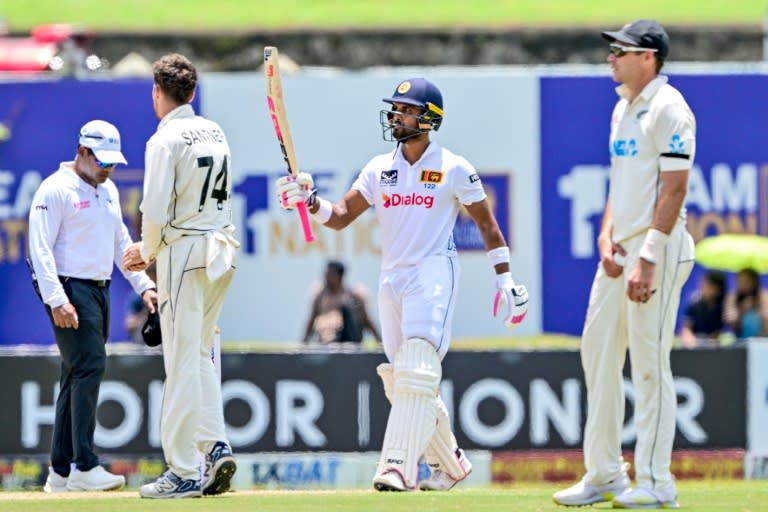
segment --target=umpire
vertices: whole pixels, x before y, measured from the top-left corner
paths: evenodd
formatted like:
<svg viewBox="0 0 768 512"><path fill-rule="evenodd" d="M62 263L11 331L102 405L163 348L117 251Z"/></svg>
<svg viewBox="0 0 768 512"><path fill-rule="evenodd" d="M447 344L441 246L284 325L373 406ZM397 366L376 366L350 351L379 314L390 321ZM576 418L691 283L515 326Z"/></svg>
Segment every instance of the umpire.
<svg viewBox="0 0 768 512"><path fill-rule="evenodd" d="M46 492L117 490L125 484L124 476L110 473L101 466L93 446L98 394L106 363L105 344L109 336L110 312L109 286L113 265L121 262L123 251L133 242L123 221L117 187L109 178L116 165L127 163L121 151L119 132L111 123L95 119L81 127L75 160L60 163L59 169L43 181L34 197L29 218L29 237L31 258L41 297L52 322L55 337L61 356L60 392L57 398L49 474L44 488ZM157 298L154 282L143 272L124 272L125 277L142 297L150 311L154 311Z"/></svg>

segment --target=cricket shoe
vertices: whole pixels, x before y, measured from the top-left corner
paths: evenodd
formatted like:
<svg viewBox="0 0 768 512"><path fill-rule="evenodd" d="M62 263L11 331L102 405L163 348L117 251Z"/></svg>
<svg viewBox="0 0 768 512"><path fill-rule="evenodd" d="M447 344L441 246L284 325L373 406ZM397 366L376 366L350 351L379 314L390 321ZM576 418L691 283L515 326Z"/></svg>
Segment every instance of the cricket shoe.
<svg viewBox="0 0 768 512"><path fill-rule="evenodd" d="M680 507L677 501L676 488L672 486L666 489L650 489L642 487L638 487L628 493L615 497L612 502L613 508L628 509L676 509Z"/></svg>
<svg viewBox="0 0 768 512"><path fill-rule="evenodd" d="M60 475L54 471L52 467L48 467L48 475L45 484L43 488L44 492L49 493L54 493L67 492L70 490L67 488L68 478Z"/></svg>
<svg viewBox="0 0 768 512"><path fill-rule="evenodd" d="M106 470L100 465L87 471L83 471L73 468L69 476L66 486L69 491L103 491L116 490L122 488L125 484L125 476L114 474Z"/></svg>
<svg viewBox="0 0 768 512"><path fill-rule="evenodd" d="M373 480L374 488L379 491L394 491L399 492L412 490L405 485L404 480L399 471L391 469L376 475Z"/></svg>
<svg viewBox="0 0 768 512"><path fill-rule="evenodd" d="M191 479L184 479L169 470L155 481L144 485L140 489L140 495L142 498L163 499L197 498L202 496L200 481Z"/></svg>
<svg viewBox="0 0 768 512"><path fill-rule="evenodd" d="M455 479L446 472L440 469L434 469L431 474L430 477L419 483L419 489L426 491L447 491L453 488L459 482L465 479L472 472L472 464L461 449L457 449L456 454L464 474L461 478Z"/></svg>
<svg viewBox="0 0 768 512"><path fill-rule="evenodd" d="M605 502L611 502L615 498L631 491L631 482L627 473L629 465L625 463L619 476L610 482L600 485L594 485L587 482L584 478L576 484L564 490L556 492L553 496L553 500L556 504L566 506L582 506Z"/></svg>
<svg viewBox="0 0 768 512"><path fill-rule="evenodd" d="M227 492L230 488L232 478L236 471L237 467L230 447L224 442L219 441L215 443L210 452L205 455L205 467L201 487L204 495L217 495Z"/></svg>

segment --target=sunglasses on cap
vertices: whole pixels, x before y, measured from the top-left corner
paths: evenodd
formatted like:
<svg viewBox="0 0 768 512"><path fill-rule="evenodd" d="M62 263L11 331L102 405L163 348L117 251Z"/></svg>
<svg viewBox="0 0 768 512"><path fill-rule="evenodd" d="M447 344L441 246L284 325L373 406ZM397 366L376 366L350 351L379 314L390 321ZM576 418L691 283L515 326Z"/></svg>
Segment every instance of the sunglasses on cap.
<svg viewBox="0 0 768 512"><path fill-rule="evenodd" d="M628 53L641 53L650 51L651 52L657 52L658 50L654 48L645 48L628 46L624 46L616 43L609 44L609 52L613 55L618 58L622 57Z"/></svg>

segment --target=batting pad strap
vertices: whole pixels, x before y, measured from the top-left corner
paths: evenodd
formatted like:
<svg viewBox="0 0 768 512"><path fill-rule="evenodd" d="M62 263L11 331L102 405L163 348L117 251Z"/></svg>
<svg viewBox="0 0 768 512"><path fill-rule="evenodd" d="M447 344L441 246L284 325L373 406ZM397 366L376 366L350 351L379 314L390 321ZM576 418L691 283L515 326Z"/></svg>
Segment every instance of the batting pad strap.
<svg viewBox="0 0 768 512"><path fill-rule="evenodd" d="M317 201L319 203L319 207L318 211L312 214L312 217L321 224L325 224L331 218L333 211L333 207L332 203L322 198L318 198Z"/></svg>
<svg viewBox="0 0 768 512"><path fill-rule="evenodd" d="M662 258L665 247L670 237L669 235L651 227L647 233L643 245L640 250L639 257L651 263L655 264Z"/></svg>
<svg viewBox="0 0 768 512"><path fill-rule="evenodd" d="M510 264L510 252L508 246L502 246L488 251L487 254L492 266L505 263Z"/></svg>
<svg viewBox="0 0 768 512"><path fill-rule="evenodd" d="M391 403L393 399L394 388L394 384L393 365L389 363L382 363L377 366L376 370L382 381L386 398Z"/></svg>

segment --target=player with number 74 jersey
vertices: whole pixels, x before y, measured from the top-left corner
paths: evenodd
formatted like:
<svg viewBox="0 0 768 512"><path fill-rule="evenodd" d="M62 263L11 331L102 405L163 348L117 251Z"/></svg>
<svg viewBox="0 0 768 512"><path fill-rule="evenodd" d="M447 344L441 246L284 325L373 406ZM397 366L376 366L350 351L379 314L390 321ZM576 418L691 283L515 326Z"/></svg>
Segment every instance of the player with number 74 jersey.
<svg viewBox="0 0 768 512"><path fill-rule="evenodd" d="M158 300L166 378L161 416L161 443L169 469L154 482L144 485L139 491L143 498L180 498L222 493L228 490L237 465L226 437L219 378L210 359L216 326L226 293L231 285L238 242L233 236L231 205L231 155L225 134L217 123L195 114L192 106L197 80L196 70L190 61L179 54L169 54L154 63L153 107L160 123L146 147L142 211L142 240L128 249L122 258L125 269L142 269L155 260L157 266ZM205 455L205 468L201 482L199 467L200 452Z"/></svg>

